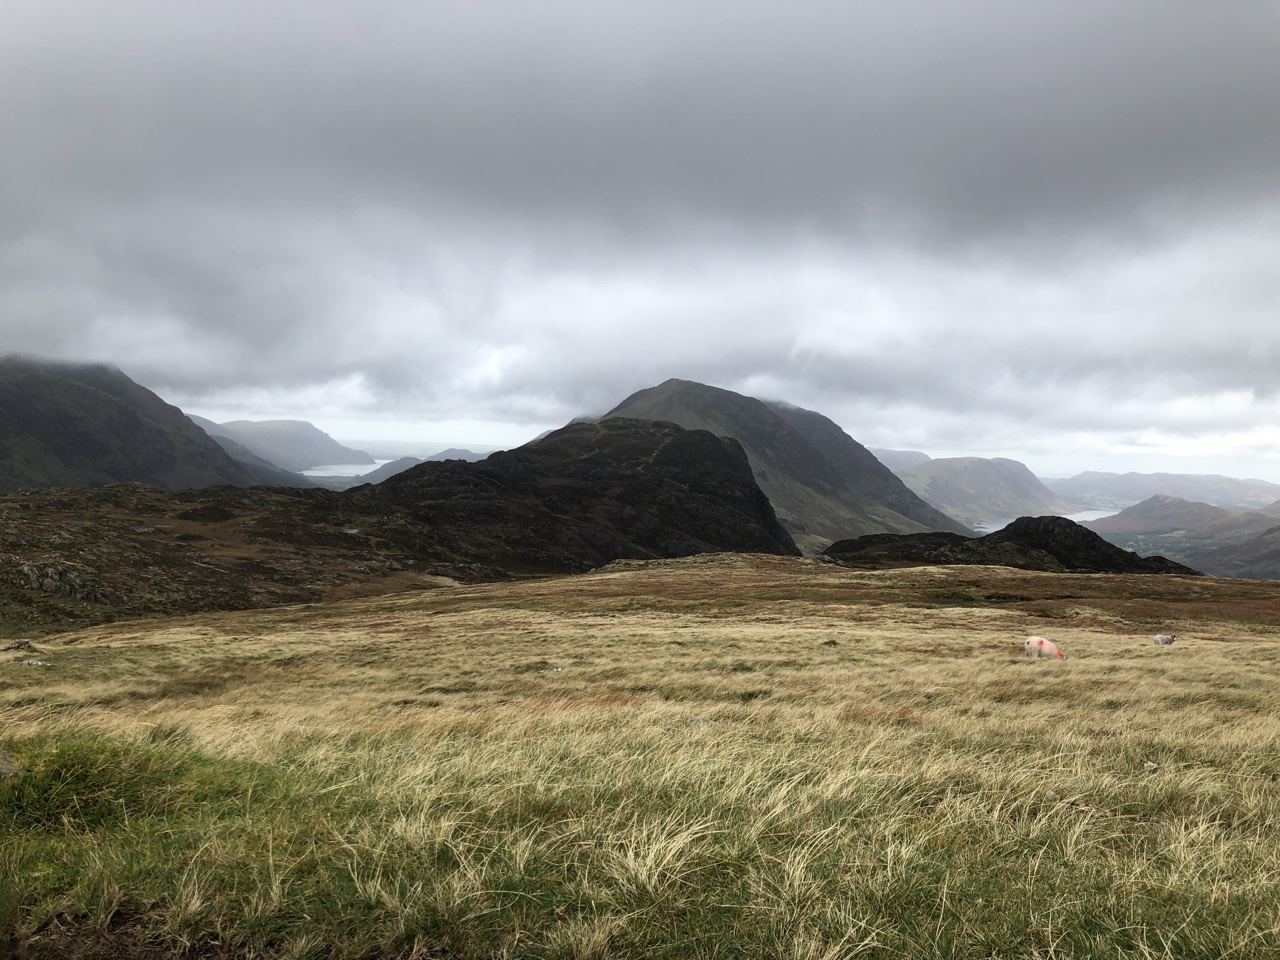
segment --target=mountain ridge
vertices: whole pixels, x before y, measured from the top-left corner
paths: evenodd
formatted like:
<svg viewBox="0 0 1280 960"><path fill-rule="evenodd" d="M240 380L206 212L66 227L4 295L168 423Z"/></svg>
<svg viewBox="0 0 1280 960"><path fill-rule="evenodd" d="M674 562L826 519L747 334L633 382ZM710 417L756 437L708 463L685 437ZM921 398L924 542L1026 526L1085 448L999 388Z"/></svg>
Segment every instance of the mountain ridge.
<svg viewBox="0 0 1280 960"><path fill-rule="evenodd" d="M1118 510L1157 495L1166 495L1234 510L1257 510L1274 506L1280 499L1280 485L1257 479L1241 479L1214 474L1128 473L1121 474L1099 471L1086 471L1069 478L1043 480L1048 488L1059 495L1093 508Z"/></svg>
<svg viewBox="0 0 1280 960"><path fill-rule="evenodd" d="M941 529L963 534L967 528L924 502L865 448L824 415L787 404L768 402L692 381L673 378L632 394L601 418L629 417L672 422L690 429L703 429L741 442L760 488L767 494L781 522L806 552L816 552L831 541L864 532L910 532Z"/></svg>
<svg viewBox="0 0 1280 960"><path fill-rule="evenodd" d="M1002 529L975 539L941 532L923 534L867 536L833 543L823 555L848 566L872 568L929 565L996 565L1058 573L1147 573L1201 576L1199 571L1163 557L1143 557L1113 545L1094 532L1061 516L1020 517Z"/></svg>
<svg viewBox="0 0 1280 960"><path fill-rule="evenodd" d="M972 527L993 520L1032 515L1079 513L1088 508L1063 498L1044 485L1024 463L1006 458L957 457L953 458L938 458L894 471L908 487L927 502Z"/></svg>
<svg viewBox="0 0 1280 960"><path fill-rule="evenodd" d="M134 481L172 490L223 484L245 486L280 482L277 474L237 461L179 409L135 382L117 368L102 364L57 363L14 356L0 358L0 490L69 486L86 487Z"/></svg>
<svg viewBox="0 0 1280 960"><path fill-rule="evenodd" d="M212 435L226 437L238 443L255 455L285 470L295 472L333 464L371 464L376 461L367 452L346 447L308 421L296 420L266 420L262 421L240 420L217 424L204 418L192 417L193 421Z"/></svg>

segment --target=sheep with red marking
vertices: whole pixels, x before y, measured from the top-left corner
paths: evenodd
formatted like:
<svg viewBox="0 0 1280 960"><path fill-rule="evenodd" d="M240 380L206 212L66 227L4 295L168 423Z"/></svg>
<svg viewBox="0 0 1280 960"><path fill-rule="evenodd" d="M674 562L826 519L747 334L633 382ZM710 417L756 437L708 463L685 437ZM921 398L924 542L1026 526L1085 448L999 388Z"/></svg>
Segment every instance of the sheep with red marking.
<svg viewBox="0 0 1280 960"><path fill-rule="evenodd" d="M1032 636L1025 641L1024 648L1027 656L1035 658L1049 658L1066 659L1065 654L1059 649L1055 643L1045 638L1037 636Z"/></svg>

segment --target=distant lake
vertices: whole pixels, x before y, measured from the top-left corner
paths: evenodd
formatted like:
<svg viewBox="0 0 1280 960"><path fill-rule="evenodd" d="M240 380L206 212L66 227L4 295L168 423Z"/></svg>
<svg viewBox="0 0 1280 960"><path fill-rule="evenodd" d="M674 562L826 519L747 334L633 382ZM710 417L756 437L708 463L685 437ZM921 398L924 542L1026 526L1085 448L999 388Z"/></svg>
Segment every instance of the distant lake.
<svg viewBox="0 0 1280 960"><path fill-rule="evenodd" d="M1063 516L1075 522L1089 521L1111 516L1119 512L1116 508L1107 510L1092 510ZM980 534L992 533L1003 528L1018 518L1002 518L974 525L973 529Z"/></svg>
<svg viewBox="0 0 1280 960"><path fill-rule="evenodd" d="M342 464L324 465L301 471L304 476L318 477L347 476L362 476L375 470L391 460L377 460L371 464Z"/></svg>

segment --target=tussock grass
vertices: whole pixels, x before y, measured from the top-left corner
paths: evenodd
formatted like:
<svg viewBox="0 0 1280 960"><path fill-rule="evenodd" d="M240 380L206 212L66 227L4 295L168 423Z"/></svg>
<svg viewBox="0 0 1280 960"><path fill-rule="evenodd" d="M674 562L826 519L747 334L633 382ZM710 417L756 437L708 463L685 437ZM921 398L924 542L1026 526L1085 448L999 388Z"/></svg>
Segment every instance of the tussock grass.
<svg viewBox="0 0 1280 960"><path fill-rule="evenodd" d="M800 560L726 557L620 567L585 577L243 614L114 625L41 641L48 669L0 665L0 744L29 772L0 790L0 909L32 955L299 957L1266 957L1280 953L1280 646L1273 586L1196 582L1195 606L1178 609L1179 644L1155 649L1135 611L1151 578L1072 578L994 570L855 573ZM1034 663L1011 652L1027 633L1045 632L1045 608L1071 660Z"/></svg>

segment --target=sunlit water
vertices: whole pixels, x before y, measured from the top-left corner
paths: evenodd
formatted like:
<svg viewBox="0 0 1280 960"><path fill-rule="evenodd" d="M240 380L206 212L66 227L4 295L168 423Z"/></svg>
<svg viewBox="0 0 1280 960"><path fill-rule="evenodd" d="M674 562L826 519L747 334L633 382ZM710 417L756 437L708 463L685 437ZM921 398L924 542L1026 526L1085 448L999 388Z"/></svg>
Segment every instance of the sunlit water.
<svg viewBox="0 0 1280 960"><path fill-rule="evenodd" d="M342 464L324 465L302 471L303 476L318 477L325 477L340 476L344 477L357 476L362 476L375 470L391 460L377 460L371 464Z"/></svg>
<svg viewBox="0 0 1280 960"><path fill-rule="evenodd" d="M1094 510L1065 515L1065 518L1077 522L1094 520L1113 515L1119 511L1113 509L1108 510ZM974 525L973 529L980 534L992 533L1003 528L1018 518L1002 518Z"/></svg>

